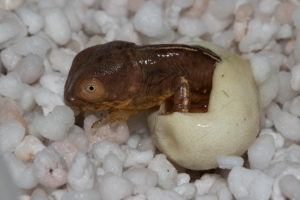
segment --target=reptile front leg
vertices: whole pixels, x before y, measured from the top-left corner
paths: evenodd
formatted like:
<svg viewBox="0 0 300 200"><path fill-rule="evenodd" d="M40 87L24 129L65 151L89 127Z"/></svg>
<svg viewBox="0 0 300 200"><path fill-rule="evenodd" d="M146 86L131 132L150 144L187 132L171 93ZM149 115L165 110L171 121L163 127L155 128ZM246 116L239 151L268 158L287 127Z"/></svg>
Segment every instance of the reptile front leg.
<svg viewBox="0 0 300 200"><path fill-rule="evenodd" d="M115 110L111 112L106 114L104 117L97 121L93 123L92 128L95 129L96 129L102 126L107 124L111 124L115 123L117 124L127 120L130 116L136 115L138 112L139 111L131 110Z"/></svg>
<svg viewBox="0 0 300 200"><path fill-rule="evenodd" d="M189 112L190 106L190 90L188 81L185 77L181 76L176 81L176 90L174 96L173 112Z"/></svg>

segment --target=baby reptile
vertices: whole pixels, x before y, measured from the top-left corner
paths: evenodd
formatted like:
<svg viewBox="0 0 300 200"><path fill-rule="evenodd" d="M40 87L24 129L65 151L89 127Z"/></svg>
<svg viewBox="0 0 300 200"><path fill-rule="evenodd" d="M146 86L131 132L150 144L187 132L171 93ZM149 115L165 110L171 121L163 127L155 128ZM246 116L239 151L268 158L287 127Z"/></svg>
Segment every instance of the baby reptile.
<svg viewBox="0 0 300 200"><path fill-rule="evenodd" d="M93 125L93 127L98 127L104 124L119 121L123 121L143 110L161 105L162 103L167 102L167 113L176 112L206 112L208 104L210 92L212 88L212 83L213 73L217 63L221 62L221 58L211 51L203 47L197 45L193 46L176 44L163 44L139 46L133 43L121 41L114 41L101 45L93 46L82 51L76 56L72 64L65 86L65 91L64 96L66 104L76 110L85 111L101 111L106 110L110 111L107 115Z"/></svg>

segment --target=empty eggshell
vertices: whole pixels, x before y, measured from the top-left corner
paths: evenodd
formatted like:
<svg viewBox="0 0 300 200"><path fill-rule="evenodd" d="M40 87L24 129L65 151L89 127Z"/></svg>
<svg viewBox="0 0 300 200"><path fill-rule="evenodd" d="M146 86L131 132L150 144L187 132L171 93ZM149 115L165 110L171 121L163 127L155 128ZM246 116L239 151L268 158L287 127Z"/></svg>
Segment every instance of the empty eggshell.
<svg viewBox="0 0 300 200"><path fill-rule="evenodd" d="M222 61L217 64L213 76L213 81L207 113L183 113L175 112L171 114L164 114L164 105L161 106L159 110L151 114L148 119L148 123L154 139L158 148L167 155L169 159L183 167L194 170L201 170L217 168L217 155L234 155L239 156L243 154L254 141L257 135L259 128L259 107L257 90L249 62L244 60L238 56L227 51L221 48L205 42L190 43L192 44L205 47L211 50L221 57Z"/></svg>

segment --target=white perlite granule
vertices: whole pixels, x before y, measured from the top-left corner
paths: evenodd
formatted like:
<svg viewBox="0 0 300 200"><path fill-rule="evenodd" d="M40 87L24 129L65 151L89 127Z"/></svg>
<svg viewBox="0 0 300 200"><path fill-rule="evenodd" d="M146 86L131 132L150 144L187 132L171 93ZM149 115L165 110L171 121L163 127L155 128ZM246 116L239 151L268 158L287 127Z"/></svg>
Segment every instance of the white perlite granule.
<svg viewBox="0 0 300 200"><path fill-rule="evenodd" d="M300 199L300 63L300 3L295 0L169 0L40 0L0 0L0 158L6 162L13 181L20 190L20 199L87 200L175 200L229 200L234 199L269 200ZM145 114L130 120L115 127L107 125L95 131L91 129L91 124L100 117L89 112L85 117L83 127L74 125L76 112L65 106L63 99L64 85L74 56L85 48L113 40L125 40L139 44L162 43L182 43L191 41L206 40L221 46L250 60L255 80L260 94L261 120L259 135L247 152L248 157L218 155L218 161L221 173L205 173L201 176L196 176L173 165L164 154L157 153L145 124ZM1 191L1 199L7 199L11 191ZM7 184L4 176L0 172L0 185Z"/></svg>

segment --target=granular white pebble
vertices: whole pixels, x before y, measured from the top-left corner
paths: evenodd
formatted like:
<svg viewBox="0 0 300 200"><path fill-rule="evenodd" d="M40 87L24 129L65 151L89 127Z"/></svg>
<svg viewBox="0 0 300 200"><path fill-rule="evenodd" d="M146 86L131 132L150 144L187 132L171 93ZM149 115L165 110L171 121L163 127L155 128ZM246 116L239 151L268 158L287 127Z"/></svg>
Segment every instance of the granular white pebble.
<svg viewBox="0 0 300 200"><path fill-rule="evenodd" d="M146 0L128 0L128 8L129 12L134 13L144 4Z"/></svg>
<svg viewBox="0 0 300 200"><path fill-rule="evenodd" d="M67 18L69 23L72 30L77 32L78 30L79 32L82 27L82 22L79 18L78 13L77 15L76 11L73 6L74 5L73 1L71 2L67 2L68 4L68 6L64 7L64 13ZM79 2L76 2L75 5L76 3L78 4Z"/></svg>
<svg viewBox="0 0 300 200"><path fill-rule="evenodd" d="M263 13L268 14L272 14L274 11L276 7L280 1L278 0L263 0L261 1L260 1L258 6L260 11Z"/></svg>
<svg viewBox="0 0 300 200"><path fill-rule="evenodd" d="M269 128L273 127L274 124L273 124L272 120L268 119L270 118L265 118L265 121L263 123L265 126L265 128Z"/></svg>
<svg viewBox="0 0 300 200"><path fill-rule="evenodd" d="M45 148L45 147L41 141L36 137L32 135L27 135L23 140L21 143L19 143L15 150L15 153L21 160L26 161L32 161L37 153Z"/></svg>
<svg viewBox="0 0 300 200"><path fill-rule="evenodd" d="M234 0L225 1L219 0L214 0L209 2L209 7L208 9L216 18L220 19L224 19L233 17L233 13L235 9L236 3L236 1Z"/></svg>
<svg viewBox="0 0 300 200"><path fill-rule="evenodd" d="M86 135L84 134L82 129L76 126L73 126L70 131L70 133L65 139L61 140L55 141L52 145L55 149L64 159L68 167L71 167L72 163L72 161L74 157L78 151L85 152L87 152L88 146L88 140Z"/></svg>
<svg viewBox="0 0 300 200"><path fill-rule="evenodd" d="M34 34L38 32L42 29L44 25L44 21L43 17L36 12L35 12L31 9L23 7L21 7L21 8L17 10L17 14L21 17L22 21L26 24L28 31L30 34Z"/></svg>
<svg viewBox="0 0 300 200"><path fill-rule="evenodd" d="M290 107L291 101L285 101L282 106L282 111L287 111L288 112Z"/></svg>
<svg viewBox="0 0 300 200"><path fill-rule="evenodd" d="M34 88L34 99L37 104L42 107L43 113L45 116L52 112L55 107L58 106L64 105L63 97L57 94L56 94L48 89L42 88Z"/></svg>
<svg viewBox="0 0 300 200"><path fill-rule="evenodd" d="M44 137L49 139L52 140L59 140L65 137L68 132L68 131L74 123L74 114L72 110L68 107L64 106L56 106L53 111L46 116L44 117L36 117L33 122L33 125L38 133Z"/></svg>
<svg viewBox="0 0 300 200"><path fill-rule="evenodd" d="M260 106L263 108L267 107L277 95L279 90L279 77L277 73L273 73L267 80L263 82L263 83L259 88L259 92Z"/></svg>
<svg viewBox="0 0 300 200"><path fill-rule="evenodd" d="M89 144L87 136L84 133L83 129L81 127L74 125L70 130L70 132L67 138L68 141L72 144L79 150L83 152L87 152L88 148L89 148Z"/></svg>
<svg viewBox="0 0 300 200"><path fill-rule="evenodd" d="M165 19L164 18L164 14L161 6L156 3L153 1L147 1L147 2L143 4L141 8L137 11L134 17L133 22L136 29L137 30L142 33L149 37L162 37L167 35L170 31L170 29Z"/></svg>
<svg viewBox="0 0 300 200"><path fill-rule="evenodd" d="M246 33L247 29L247 21L235 21L234 24L233 29L234 33L234 37L235 41L240 42Z"/></svg>
<svg viewBox="0 0 300 200"><path fill-rule="evenodd" d="M196 188L194 184L193 184L185 183L187 184L183 184L175 187L172 189L186 199L193 199L196 193Z"/></svg>
<svg viewBox="0 0 300 200"><path fill-rule="evenodd" d="M131 182L125 178L110 173L106 173L103 177L100 178L99 183L99 190L102 198L100 199L107 200L119 200L127 197L130 196L133 190L133 186Z"/></svg>
<svg viewBox="0 0 300 200"><path fill-rule="evenodd" d="M4 0L0 1L0 7L1 9L10 10L14 10L21 6L23 4L24 0L17 0L9 1L5 0L3 1Z"/></svg>
<svg viewBox="0 0 300 200"><path fill-rule="evenodd" d="M300 41L300 31L299 29L296 33L296 40L294 46L294 55L295 61L300 62L300 58L299 60L300 54L300 47L299 49Z"/></svg>
<svg viewBox="0 0 300 200"><path fill-rule="evenodd" d="M62 96L63 96L64 90L64 84L66 81L66 77L64 76L60 73L56 72L51 72L53 73L48 73L42 76L40 80L40 83L42 87L48 89L54 93L59 95Z"/></svg>
<svg viewBox="0 0 300 200"><path fill-rule="evenodd" d="M99 163L99 164L104 162L105 158L109 153L113 153L114 154L122 161L124 161L126 156L124 152L123 152L118 144L107 141L102 141L93 145L93 149L92 151L94 159Z"/></svg>
<svg viewBox="0 0 300 200"><path fill-rule="evenodd" d="M129 139L128 139L126 144L130 147L133 148L137 148L139 143L141 140L141 135L139 134L132 134Z"/></svg>
<svg viewBox="0 0 300 200"><path fill-rule="evenodd" d="M296 91L300 91L300 64L295 65L292 69L291 72L292 77L290 81L291 81L291 85L292 89Z"/></svg>
<svg viewBox="0 0 300 200"><path fill-rule="evenodd" d="M244 36L239 44L239 50L242 52L249 52L262 49L265 45L267 45L277 31L279 27L278 23L275 19L271 19L270 22L265 22L267 23L262 22L260 18L254 18L254 19L250 21L250 23L248 27L248 31L245 37ZM264 34L262 34L258 31L256 30L261 30L263 29L264 30Z"/></svg>
<svg viewBox="0 0 300 200"><path fill-rule="evenodd" d="M221 176L217 175L206 174L202 176L201 179L196 180L194 184L195 184L197 191L197 195L203 195L208 193L210 189L217 180L221 178L219 177Z"/></svg>
<svg viewBox="0 0 300 200"><path fill-rule="evenodd" d="M10 153L7 152L2 155L4 159L7 164L8 168L9 169L15 184L20 188L23 189L31 189L35 187L38 183L38 181L34 174L35 173L33 168L30 164L26 164L16 157L14 154Z"/></svg>
<svg viewBox="0 0 300 200"><path fill-rule="evenodd" d="M167 190L163 190L159 188L154 187L154 188L149 189L147 193L147 199L150 200L184 200L184 198L182 197L177 193L173 191Z"/></svg>
<svg viewBox="0 0 300 200"><path fill-rule="evenodd" d="M85 45L88 41L88 38L83 31L81 31L77 33L72 32L71 40L72 41L68 42L67 47L69 51L66 53L71 54L71 52L74 57L73 53L75 52L78 52L83 49L84 49ZM100 36L95 35L98 37ZM59 66L61 66L60 64Z"/></svg>
<svg viewBox="0 0 300 200"><path fill-rule="evenodd" d="M25 26L19 18L13 13L3 9L0 9L0 31L1 29L0 38L0 48L7 47L13 44L17 41L19 40L27 34L26 28Z"/></svg>
<svg viewBox="0 0 300 200"><path fill-rule="evenodd" d="M33 165L35 176L38 179L39 183L47 187L54 188L61 186L67 182L67 170L66 165L64 161L54 149L50 147L48 147L38 153L35 157Z"/></svg>
<svg viewBox="0 0 300 200"><path fill-rule="evenodd" d="M41 188L37 188L32 192L31 196L31 200L49 200L48 197L47 193L42 189Z"/></svg>
<svg viewBox="0 0 300 200"><path fill-rule="evenodd" d="M22 140L25 134L25 129L22 124L18 121L14 120L10 120L5 123L1 125L0 126L0 153L6 152L10 152L14 151L17 146Z"/></svg>
<svg viewBox="0 0 300 200"><path fill-rule="evenodd" d="M234 39L234 35L232 30L228 30L228 31L221 32L213 34L212 41L213 43L226 49L230 48L231 45Z"/></svg>
<svg viewBox="0 0 300 200"><path fill-rule="evenodd" d="M64 0L57 0L53 1L49 0L42 0L38 2L38 5L40 9L49 8L59 7L63 7L66 3L66 1Z"/></svg>
<svg viewBox="0 0 300 200"><path fill-rule="evenodd" d="M79 151L76 155L73 160L73 163L70 169L69 169L67 178L68 182L72 188L73 189L77 191L82 191L92 189L94 185L95 171L93 164L89 161L88 157L82 152Z"/></svg>
<svg viewBox="0 0 300 200"><path fill-rule="evenodd" d="M298 97L295 97L292 101L290 105L289 110L292 114L298 117L300 116L300 96L296 96Z"/></svg>
<svg viewBox="0 0 300 200"><path fill-rule="evenodd" d="M227 18L222 19L218 18L215 16L210 12L205 12L202 17L201 19L203 22L205 24L207 33L212 34L218 32L222 32L224 28L226 28L231 22L231 20Z"/></svg>
<svg viewBox="0 0 300 200"><path fill-rule="evenodd" d="M183 17L184 18L180 18L178 24L178 31L183 35L190 37L198 37L206 33L206 27L203 23L203 22L198 19Z"/></svg>
<svg viewBox="0 0 300 200"><path fill-rule="evenodd" d="M285 111L281 111L278 105L276 104L272 104L268 107L267 112L267 114L269 118L273 121L274 124L276 129L285 137L290 140L295 141L300 141L300 136L299 132L300 128L300 121L298 118L291 114Z"/></svg>
<svg viewBox="0 0 300 200"><path fill-rule="evenodd" d="M175 0L177 1L172 1L168 6L165 12L166 12L166 16L168 20L168 25L169 23L171 27L174 28L178 25L178 21L182 10L185 8L191 7L193 3L193 1L192 0L180 1Z"/></svg>
<svg viewBox="0 0 300 200"><path fill-rule="evenodd" d="M3 124L9 120L16 120L20 122L23 126L25 129L25 134L28 134L28 125L23 116L24 113L21 106L15 101L10 98L0 96L0 124Z"/></svg>
<svg viewBox="0 0 300 200"><path fill-rule="evenodd" d="M290 100L297 95L296 91L294 91L291 87L290 81L291 79L291 73L289 72L288 72L283 71L279 72L279 89L278 94L276 99L277 101L278 102L282 104L287 101Z"/></svg>
<svg viewBox="0 0 300 200"><path fill-rule="evenodd" d="M69 41L71 37L71 29L68 21L66 17L62 11L60 9L56 8L51 8L47 10L46 9L44 14L45 16L45 31L57 44L62 45L66 44Z"/></svg>
<svg viewBox="0 0 300 200"><path fill-rule="evenodd" d="M265 56L258 54L256 55L255 53L250 59L250 61L254 78L257 84L260 85L271 75L271 68L267 58Z"/></svg>
<svg viewBox="0 0 300 200"><path fill-rule="evenodd" d="M300 146L296 144L293 144L286 148L283 148L277 151L276 152L272 161L272 163L273 163L284 161L289 161L293 163L297 163L300 164ZM300 178L300 173L299 176Z"/></svg>
<svg viewBox="0 0 300 200"><path fill-rule="evenodd" d="M35 83L41 76L44 72L43 60L40 56L32 54L30 54L20 60L17 64L14 70L20 77L23 83L30 84Z"/></svg>
<svg viewBox="0 0 300 200"><path fill-rule="evenodd" d="M3 50L2 50L0 54L2 63L7 70L9 72L13 70L21 58L21 56L16 53L13 49L14 48L7 48Z"/></svg>
<svg viewBox="0 0 300 200"><path fill-rule="evenodd" d="M287 43L285 48L285 52L288 54L291 54L288 57L289 68L291 68L291 66L295 65L297 61L298 64L300 60L298 56L300 55L300 48L298 48L298 46L300 42L299 38L300 34L300 31L297 31L296 34L296 40L289 40L291 41Z"/></svg>
<svg viewBox="0 0 300 200"><path fill-rule="evenodd" d="M147 200L146 196L142 194L138 194L138 195L128 197L123 200Z"/></svg>
<svg viewBox="0 0 300 200"><path fill-rule="evenodd" d="M116 0L112 1L102 1L101 3L102 7L109 15L119 17L125 17L127 14L127 4L128 0Z"/></svg>
<svg viewBox="0 0 300 200"><path fill-rule="evenodd" d="M102 39L103 38L97 35L94 35L94 36L90 38L86 44L83 46L86 48L97 45L100 43L101 43Z"/></svg>
<svg viewBox="0 0 300 200"><path fill-rule="evenodd" d="M79 191L73 191L71 190L67 192L63 195L61 199L56 199L59 200L97 200L102 199L100 194L98 190L94 189L92 190L88 190L77 192Z"/></svg>
<svg viewBox="0 0 300 200"><path fill-rule="evenodd" d="M190 182L190 178L189 174L185 173L179 173L177 176L176 184L177 186L185 184Z"/></svg>
<svg viewBox="0 0 300 200"><path fill-rule="evenodd" d="M59 189L57 190L53 190L55 191L51 192L51 197L54 197L54 200L61 200L63 196L67 193L67 190L63 189Z"/></svg>
<svg viewBox="0 0 300 200"><path fill-rule="evenodd" d="M284 24L280 26L279 31L276 35L276 39L288 39L292 37L293 33L293 29L291 25L287 24Z"/></svg>
<svg viewBox="0 0 300 200"><path fill-rule="evenodd" d="M105 176L105 170L103 168L99 167L96 169L96 171L97 179L101 178L104 174Z"/></svg>
<svg viewBox="0 0 300 200"><path fill-rule="evenodd" d="M299 199L300 195L300 190L299 192L300 184L300 180L295 177L296 176L291 175L287 175L283 177L279 180L279 183L281 190L285 197L287 197L289 199Z"/></svg>
<svg viewBox="0 0 300 200"><path fill-rule="evenodd" d="M134 149L129 148L125 150L127 151L126 152L127 156L124 162L124 166L127 167L133 166L136 165L140 165L144 166L148 165L153 158L154 154L153 150L141 151Z"/></svg>
<svg viewBox="0 0 300 200"><path fill-rule="evenodd" d="M107 34L110 32L112 32L117 29L119 28L119 22L117 18L110 15L103 11L95 11L94 15L93 19L94 17L95 22L99 27L102 33Z"/></svg>
<svg viewBox="0 0 300 200"><path fill-rule="evenodd" d="M71 66L72 62L74 58L74 55L69 52L69 53L61 49L52 49L50 53L49 58L51 65L52 68L56 71L58 71L65 75L67 75Z"/></svg>
<svg viewBox="0 0 300 200"><path fill-rule="evenodd" d="M236 166L243 166L244 162L243 158L236 156L230 156L221 155L217 156L217 161L220 168L225 169L231 169Z"/></svg>
<svg viewBox="0 0 300 200"><path fill-rule="evenodd" d="M9 97L13 99L17 99L21 97L24 86L21 81L19 76L16 73L12 72L6 75L0 75L0 94L4 96Z"/></svg>
<svg viewBox="0 0 300 200"><path fill-rule="evenodd" d="M267 171L275 180L273 186L272 199L287 199L283 196L287 195L291 195L296 192L294 191L299 191L299 187L296 185L300 184L294 179L300 179L300 165L297 163L288 161L284 161L282 162L277 162L273 164L271 168ZM289 184L283 186L284 182Z"/></svg>
<svg viewBox="0 0 300 200"><path fill-rule="evenodd" d="M240 199L245 198L243 199L263 200L267 200L270 198L272 190L273 180L272 178L257 170L251 170L241 167L234 167L229 174L228 179L229 188L235 197L235 198Z"/></svg>
<svg viewBox="0 0 300 200"><path fill-rule="evenodd" d="M22 194L24 195L19 195L18 200L31 200L31 197L28 195L26 195Z"/></svg>
<svg viewBox="0 0 300 200"><path fill-rule="evenodd" d="M275 151L275 146L274 141L272 136L268 135L263 135L259 137L255 142L248 150L248 156L250 164L250 167L253 169L258 169L262 170L268 167L273 156Z"/></svg>
<svg viewBox="0 0 300 200"><path fill-rule="evenodd" d="M122 144L125 143L128 139L130 135L128 127L126 122L124 122L116 124L106 124L100 127L95 131L92 127L93 123L97 121L99 119L94 115L88 115L84 120L84 126L85 132L88 137L91 144L99 142L104 140L113 142L118 144Z"/></svg>
<svg viewBox="0 0 300 200"><path fill-rule="evenodd" d="M208 194L213 194L217 196L219 200L230 200L232 199L232 195L231 192L228 187L227 181L222 178L220 178L215 181L215 182L210 188L208 192Z"/></svg>
<svg viewBox="0 0 300 200"><path fill-rule="evenodd" d="M109 153L105 158L103 162L103 166L102 166L106 173L109 172L113 173L113 174L121 176L122 174L123 166L123 162L113 153Z"/></svg>
<svg viewBox="0 0 300 200"><path fill-rule="evenodd" d="M132 167L125 171L123 175L134 184L134 188L133 193L136 194L144 194L151 188L156 186L158 182L158 178L157 174L153 171L149 169L140 167Z"/></svg>
<svg viewBox="0 0 300 200"><path fill-rule="evenodd" d="M206 195L200 195L196 196L195 200L219 200L217 196L212 194L208 194Z"/></svg>
<svg viewBox="0 0 300 200"><path fill-rule="evenodd" d="M281 2L276 6L275 11L275 17L277 21L281 24L286 24L291 25L292 23L292 16L294 16L290 14L294 12L296 7L295 6L293 3L289 2Z"/></svg>
<svg viewBox="0 0 300 200"><path fill-rule="evenodd" d="M16 199L20 198L21 194L20 190L18 189L16 184L15 184L13 179L12 174L9 170L8 162L4 159L4 156L0 156L0 169L1 167L0 174L0 189L1 199L13 200ZM26 200L28 200L27 199L23 199ZM29 199L30 200L30 197Z"/></svg>
<svg viewBox="0 0 300 200"><path fill-rule="evenodd" d="M134 25L132 23L128 22L129 23L124 24L121 26L119 31L117 31L116 36L118 38L121 40L132 42L139 44L141 43L138 33L134 31Z"/></svg>
<svg viewBox="0 0 300 200"><path fill-rule="evenodd" d="M159 180L158 182L159 186L160 186L165 189L171 189L176 184L177 172L177 171L173 165L167 160L165 155L163 154L159 154L155 156L153 160L149 163L148 168L154 171L158 174Z"/></svg>
<svg viewBox="0 0 300 200"><path fill-rule="evenodd" d="M98 11L93 9L89 9L86 12L85 16L84 14L84 31L89 34L103 34L103 32L101 28L99 26L96 21L96 17L95 16L97 12L104 12L102 11ZM112 24L109 26L113 26L116 24Z"/></svg>
<svg viewBox="0 0 300 200"><path fill-rule="evenodd" d="M72 8L75 12L77 16L81 23L83 23L85 15L88 10L86 5L84 3L85 0L83 1L73 1L69 2L68 6Z"/></svg>
<svg viewBox="0 0 300 200"><path fill-rule="evenodd" d="M156 147L155 146L154 142L151 137L150 135L145 135L145 136L141 141L139 144L137 149L141 151L145 151L150 150L153 152L155 152Z"/></svg>
<svg viewBox="0 0 300 200"><path fill-rule="evenodd" d="M25 56L31 54L35 54L41 57L44 57L49 49L50 47L50 42L45 39L39 36L35 35L34 36L26 37L12 46L13 49L17 54Z"/></svg>
<svg viewBox="0 0 300 200"><path fill-rule="evenodd" d="M260 132L261 137L263 135L269 135L273 137L274 144L276 149L282 148L284 145L285 140L283 136L273 130L273 129L268 128L266 129L262 129Z"/></svg>
<svg viewBox="0 0 300 200"><path fill-rule="evenodd" d="M299 23L300 15L300 9L298 8L296 9L295 10L292 14L291 17L292 15L292 19L294 24L299 31L300 29L300 21Z"/></svg>

